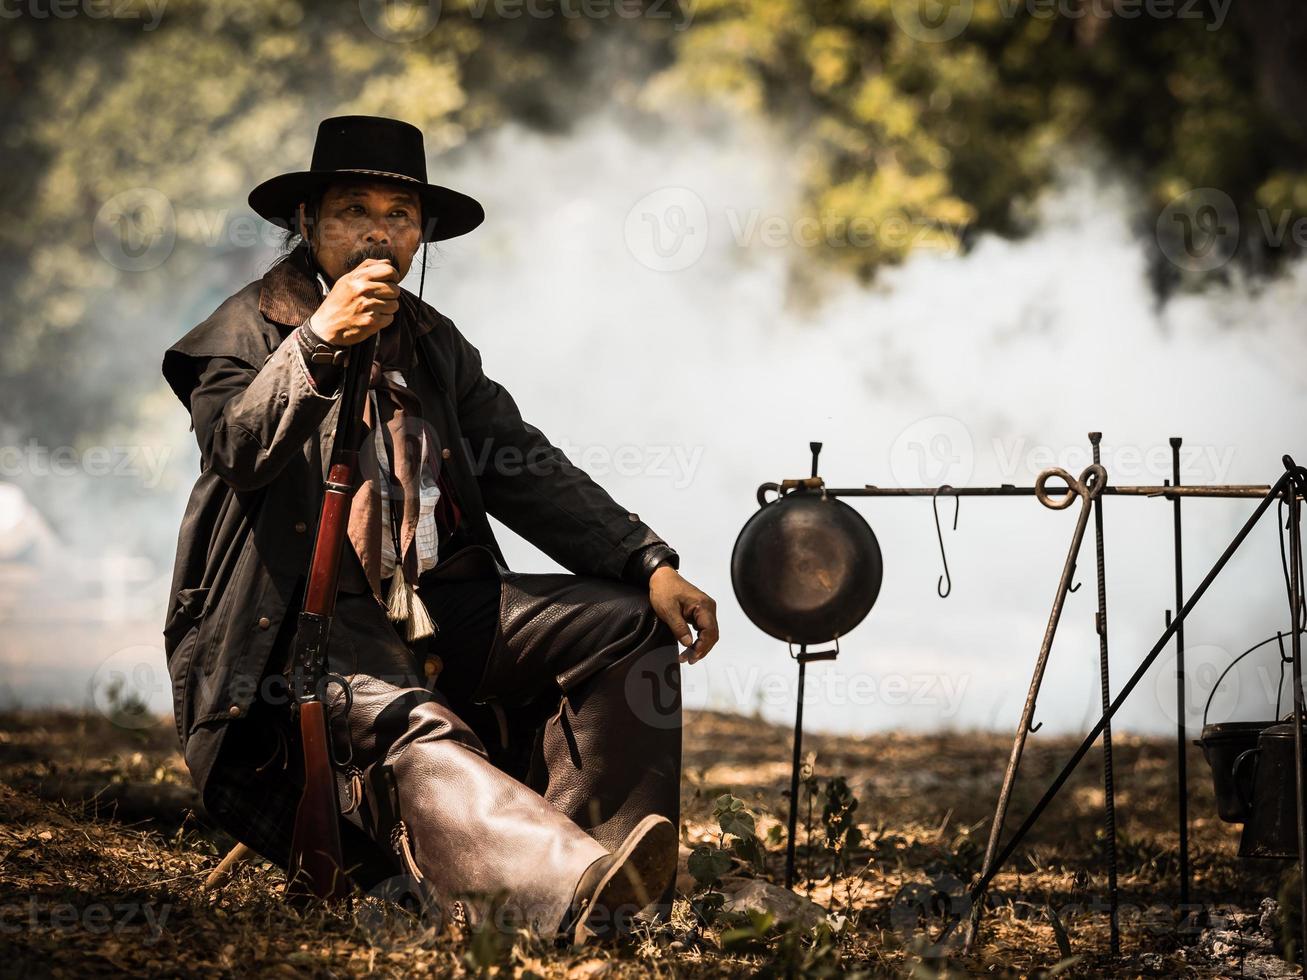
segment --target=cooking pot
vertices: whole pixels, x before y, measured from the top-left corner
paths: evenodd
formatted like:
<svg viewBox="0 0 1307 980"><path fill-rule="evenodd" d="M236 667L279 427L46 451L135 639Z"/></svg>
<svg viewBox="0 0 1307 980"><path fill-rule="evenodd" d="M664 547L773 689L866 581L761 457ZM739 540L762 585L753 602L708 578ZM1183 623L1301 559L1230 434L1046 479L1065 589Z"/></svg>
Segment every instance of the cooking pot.
<svg viewBox="0 0 1307 980"><path fill-rule="evenodd" d="M1249 818L1251 810L1247 803L1251 796L1251 783L1252 771L1250 766L1242 767L1240 783L1236 782L1234 767L1240 757L1257 746L1259 737L1264 730L1274 725L1275 721L1237 721L1203 725L1201 737L1194 742L1200 746L1211 771L1219 818L1224 822L1243 823Z"/></svg>
<svg viewBox="0 0 1307 980"><path fill-rule="evenodd" d="M881 551L872 529L854 508L827 494L822 479L815 477L762 486L758 495L760 507L748 520L737 537L731 559L731 577L736 597L748 618L767 634L787 642L812 645L836 640L857 626L873 607L880 589L883 571ZM765 491L774 489L779 496L768 503Z"/></svg>
<svg viewBox="0 0 1307 980"><path fill-rule="evenodd" d="M1252 766L1245 765L1236 781L1235 765L1239 758L1257 746L1262 732L1278 723L1274 720L1225 722L1208 724L1208 716L1215 696L1226 676L1244 659L1261 648L1276 641L1280 642L1281 668L1284 661L1283 634L1279 631L1273 636L1258 642L1233 659L1219 675L1208 696L1204 709L1201 736L1193 742L1201 748L1211 771L1218 812L1222 822L1245 823L1251 815ZM1276 711L1278 715L1279 697L1277 692Z"/></svg>
<svg viewBox="0 0 1307 980"><path fill-rule="evenodd" d="M1241 842L1239 857L1297 859L1296 787L1294 773L1294 723L1272 725L1259 736L1257 747L1244 752L1234 761L1233 774L1244 808L1250 812ZM1245 772L1250 766L1253 772L1251 797L1247 796Z"/></svg>

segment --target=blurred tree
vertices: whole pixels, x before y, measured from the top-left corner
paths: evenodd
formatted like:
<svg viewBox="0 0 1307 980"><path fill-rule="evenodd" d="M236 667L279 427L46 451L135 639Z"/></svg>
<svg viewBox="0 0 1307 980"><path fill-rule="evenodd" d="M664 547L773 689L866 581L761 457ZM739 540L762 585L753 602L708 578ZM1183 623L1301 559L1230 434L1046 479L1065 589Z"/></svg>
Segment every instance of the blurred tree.
<svg viewBox="0 0 1307 980"><path fill-rule="evenodd" d="M4 20L0 36L0 142L8 162L0 205L1 384L25 397L5 401L0 420L45 440L113 425L136 409L133 394L157 385L158 350L188 322L197 298L226 294L251 260L227 213L260 178L308 159L316 119L345 111L405 117L423 129L430 155L456 154L477 134L509 120L555 131L614 101L657 117L680 117L708 105L765 118L791 144L802 208L824 245L798 251L799 261L867 277L915 249L964 247L980 230L1016 235L1029 228L1032 202L1064 162L1109 168L1139 190L1140 233L1155 244L1158 291L1240 268L1262 273L1301 249L1288 229L1307 212L1307 72L1299 55L1307 38L1307 4L1270 0L1232 10L1217 0L685 0L680 11L666 0L640 0L647 16L532 16L517 0L446 0L434 25L413 20L415 7L372 0L324 5L270 0L167 0L157 26L143 31L150 8L142 1L115 7L136 17L53 17L41 4ZM1233 265L1167 261L1210 216L1213 194L1228 197L1239 232ZM159 222L176 224L167 277L134 274L130 246L115 264L97 255L95 217L114 234L147 242ZM164 323L166 333L142 337L141 322ZM60 397L76 377L78 399Z"/></svg>
<svg viewBox="0 0 1307 980"><path fill-rule="evenodd" d="M678 57L647 88L655 106L686 91L777 120L792 141L810 217L848 230L832 236L826 257L865 277L916 248L955 247L979 229L1014 235L1028 227L1029 205L1062 163L1087 159L1094 167L1109 167L1143 190L1138 216L1142 232L1155 239L1154 269L1159 290L1166 291L1188 276L1212 272L1183 237L1190 218L1205 220L1204 208L1230 201L1242 234L1218 246L1237 251L1243 268L1264 271L1305 243L1267 230L1267 221L1283 230L1307 214L1307 70L1301 55L1307 38L1307 5L1287 0L1239 6L1187 0L720 0L699 0L692 29L672 40ZM865 246L850 248L857 221L874 232Z"/></svg>

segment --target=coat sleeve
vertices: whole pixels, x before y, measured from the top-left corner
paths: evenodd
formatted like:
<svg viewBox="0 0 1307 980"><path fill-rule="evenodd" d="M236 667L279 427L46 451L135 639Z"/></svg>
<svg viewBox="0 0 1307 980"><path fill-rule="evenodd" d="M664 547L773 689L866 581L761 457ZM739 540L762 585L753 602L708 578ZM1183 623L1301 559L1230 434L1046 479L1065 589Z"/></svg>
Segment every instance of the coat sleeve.
<svg viewBox="0 0 1307 980"><path fill-rule="evenodd" d="M197 384L190 396L191 414L204 468L211 468L238 492L265 487L318 430L339 396L339 389L327 395L315 389L294 331L267 358L257 370L238 357L207 357L199 371Z"/></svg>
<svg viewBox="0 0 1307 980"><path fill-rule="evenodd" d="M621 579L631 554L651 544L666 544L650 527L620 505L584 471L572 464L541 430L523 420L515 400L505 388L484 374L480 352L456 328L452 328L458 418L488 512L571 572Z"/></svg>

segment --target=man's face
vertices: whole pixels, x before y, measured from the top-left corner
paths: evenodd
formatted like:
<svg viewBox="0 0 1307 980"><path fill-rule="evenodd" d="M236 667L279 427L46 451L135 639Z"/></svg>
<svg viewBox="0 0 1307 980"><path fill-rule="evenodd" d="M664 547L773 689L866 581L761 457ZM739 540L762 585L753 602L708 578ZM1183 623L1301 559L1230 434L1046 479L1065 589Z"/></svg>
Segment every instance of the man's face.
<svg viewBox="0 0 1307 980"><path fill-rule="evenodd" d="M421 238L420 201L415 191L390 183L336 183L325 191L316 225L307 229L315 257L325 273L333 282L367 258L390 259L395 266L401 279L407 274ZM302 237L311 218L301 203L299 210Z"/></svg>

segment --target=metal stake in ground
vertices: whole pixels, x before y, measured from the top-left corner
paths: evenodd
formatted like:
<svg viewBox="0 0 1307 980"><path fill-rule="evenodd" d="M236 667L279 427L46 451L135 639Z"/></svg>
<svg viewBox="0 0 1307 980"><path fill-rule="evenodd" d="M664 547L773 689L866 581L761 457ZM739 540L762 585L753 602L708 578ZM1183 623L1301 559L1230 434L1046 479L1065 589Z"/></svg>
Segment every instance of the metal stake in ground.
<svg viewBox="0 0 1307 980"><path fill-rule="evenodd" d="M1035 483L1036 498L1047 507L1059 510L1067 508L1079 496L1082 505L1052 607L1008 763L992 823L980 880L986 884L992 877L996 854L1027 735L1040 727L1032 724L1035 707L1046 666L1067 594L1070 590L1078 555L1087 525L1093 500L1098 497L1106 483L1106 473L1101 465L1091 463L1076 480L1059 467L1042 471ZM974 940L984 902L984 888L973 889L969 926L963 950L969 951ZM1045 485L1050 478L1062 479L1067 485L1065 496L1058 501L1045 494Z"/></svg>
<svg viewBox="0 0 1307 980"><path fill-rule="evenodd" d="M1105 855L1107 864L1110 926L1110 950L1113 955L1120 954L1119 911L1112 734L1110 722L1104 726L1102 739L1103 766ZM1099 640L1100 673L1102 710L1106 713L1111 701L1109 674L1109 662L1104 550L1103 499L1100 493L1093 500L1095 527L1098 607L1095 618L1095 625ZM1100 453L1101 432L1090 432L1094 464L1101 464Z"/></svg>
<svg viewBox="0 0 1307 980"><path fill-rule="evenodd" d="M785 888L792 888L794 879L797 827L798 792L802 753L802 726L807 662L836 659L839 651L837 638L834 650L808 652L806 644L801 644L797 656L791 650L791 655L798 663L798 677L791 777L785 876ZM819 458L822 442L810 442L811 460L811 476L815 478L818 474Z"/></svg>
<svg viewBox="0 0 1307 980"><path fill-rule="evenodd" d="M1286 455L1282 460L1291 476L1286 488L1289 518L1289 544L1287 557L1291 608L1291 643L1294 698L1295 760L1295 780L1300 912L1300 933L1294 959L1300 965L1304 962L1303 948L1307 943L1307 864L1303 861L1307 854L1307 811L1304 782L1304 694L1302 684L1301 639L1303 604L1302 557L1300 527L1300 492L1307 488L1307 471L1298 466Z"/></svg>
<svg viewBox="0 0 1307 980"><path fill-rule="evenodd" d="M1188 831L1187 734L1187 699L1185 669L1185 645L1183 623L1176 631L1177 759L1177 795L1179 842L1180 901L1183 906L1188 906L1191 880ZM1181 496L1177 494L1173 499L1173 517L1175 609L1179 610L1184 602L1183 586ZM1182 442L1181 437L1171 437L1169 441L1172 451L1172 486L1180 487L1180 449Z"/></svg>

